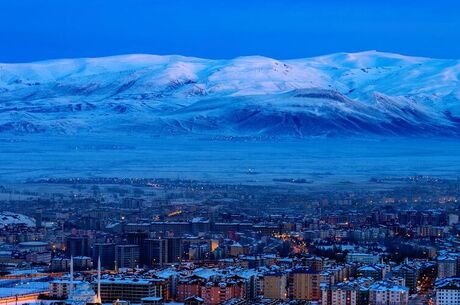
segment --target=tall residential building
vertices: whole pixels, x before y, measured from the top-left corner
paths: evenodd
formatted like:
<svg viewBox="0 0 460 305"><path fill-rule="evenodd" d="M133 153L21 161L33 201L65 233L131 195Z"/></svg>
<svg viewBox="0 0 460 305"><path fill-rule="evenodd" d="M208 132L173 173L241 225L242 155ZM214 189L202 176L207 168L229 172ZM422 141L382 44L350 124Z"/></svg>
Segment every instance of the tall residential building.
<svg viewBox="0 0 460 305"><path fill-rule="evenodd" d="M457 275L457 268L459 257L458 255L454 254L444 254L446 255L441 255L437 257L438 274L438 278L441 279L441 278L454 277Z"/></svg>
<svg viewBox="0 0 460 305"><path fill-rule="evenodd" d="M41 209L37 209L35 214L36 226L36 227L41 228L42 226L43 214L43 210ZM457 217L458 219L458 216Z"/></svg>
<svg viewBox="0 0 460 305"><path fill-rule="evenodd" d="M127 240L128 244L134 245L138 245L139 246L140 256L140 265L149 265L148 262L147 258L145 254L145 240L149 238L149 233L148 231L136 230L138 231L128 232L127 235Z"/></svg>
<svg viewBox="0 0 460 305"><path fill-rule="evenodd" d="M139 266L140 262L140 253L139 246L137 245L116 245L115 250L115 267L118 268L135 268Z"/></svg>
<svg viewBox="0 0 460 305"><path fill-rule="evenodd" d="M115 244L111 243L95 243L93 246L93 252L92 256L93 262L97 262L99 257L100 257L101 263L101 267L105 269L114 269L115 265Z"/></svg>
<svg viewBox="0 0 460 305"><path fill-rule="evenodd" d="M184 250L183 247L182 239L178 237L169 237L171 238L167 238L167 253L168 251L167 262L170 263L176 263L180 262L183 255Z"/></svg>
<svg viewBox="0 0 460 305"><path fill-rule="evenodd" d="M314 271L308 268L295 268L289 273L288 288L288 295L290 299L301 300L320 300L320 276L319 272Z"/></svg>
<svg viewBox="0 0 460 305"><path fill-rule="evenodd" d="M419 270L414 266L412 266L408 264L401 264L403 265L396 266L392 271L393 275L399 277L403 278L405 281L405 286L409 288L409 292L412 294L417 292L417 281L419 277Z"/></svg>
<svg viewBox="0 0 460 305"><path fill-rule="evenodd" d="M90 251L89 242L88 236L79 236L71 235L66 237L66 253L69 257L72 256L87 256L91 255Z"/></svg>
<svg viewBox="0 0 460 305"><path fill-rule="evenodd" d="M144 251L145 259L145 264L149 266L161 266L169 262L168 253L168 239L158 238L156 239L145 239Z"/></svg>
<svg viewBox="0 0 460 305"><path fill-rule="evenodd" d="M287 277L285 273L279 272L269 272L264 275L263 284L263 295L265 298L276 299L280 299L284 300L287 299Z"/></svg>

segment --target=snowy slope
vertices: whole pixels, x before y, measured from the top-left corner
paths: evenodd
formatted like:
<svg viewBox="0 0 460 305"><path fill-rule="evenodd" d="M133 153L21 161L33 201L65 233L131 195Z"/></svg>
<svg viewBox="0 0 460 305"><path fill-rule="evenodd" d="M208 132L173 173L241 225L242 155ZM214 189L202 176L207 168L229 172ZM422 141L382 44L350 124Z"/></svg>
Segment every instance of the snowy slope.
<svg viewBox="0 0 460 305"><path fill-rule="evenodd" d="M35 220L27 216L10 212L4 212L0 213L0 228L11 225L25 225L29 227L35 227Z"/></svg>
<svg viewBox="0 0 460 305"><path fill-rule="evenodd" d="M357 53L342 53L298 60L278 60L257 56L223 60L211 60L178 56L130 55L101 58L56 60L23 64L0 64L0 133L54 133L65 134L92 133L195 134L262 136L292 136L299 137L329 135L388 135L457 136L460 132L460 61L410 57L373 51Z"/></svg>

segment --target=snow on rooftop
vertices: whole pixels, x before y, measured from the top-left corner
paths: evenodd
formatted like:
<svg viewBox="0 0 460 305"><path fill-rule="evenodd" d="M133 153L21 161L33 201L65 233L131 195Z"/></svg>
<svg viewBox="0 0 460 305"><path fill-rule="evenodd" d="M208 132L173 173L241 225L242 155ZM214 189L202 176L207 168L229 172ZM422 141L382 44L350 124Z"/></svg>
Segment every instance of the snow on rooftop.
<svg viewBox="0 0 460 305"><path fill-rule="evenodd" d="M29 217L24 215L11 212L1 212L0 215L0 228L2 228L9 225L18 225L22 224L31 227L35 227L35 220Z"/></svg>

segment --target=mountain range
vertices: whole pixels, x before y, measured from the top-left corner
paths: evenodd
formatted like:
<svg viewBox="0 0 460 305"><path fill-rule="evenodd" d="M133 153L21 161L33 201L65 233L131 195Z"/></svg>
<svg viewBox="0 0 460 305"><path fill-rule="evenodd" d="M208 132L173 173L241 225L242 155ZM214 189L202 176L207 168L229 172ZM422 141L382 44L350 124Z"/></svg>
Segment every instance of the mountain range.
<svg viewBox="0 0 460 305"><path fill-rule="evenodd" d="M15 64L0 64L0 134L10 135L39 134L86 134L199 135L241 137L290 137L387 136L458 137L460 133L460 60L422 58L372 51L356 53L341 53L304 59L280 60L257 56L242 57L226 60L213 60L179 56L127 55L98 58L67 59Z"/></svg>

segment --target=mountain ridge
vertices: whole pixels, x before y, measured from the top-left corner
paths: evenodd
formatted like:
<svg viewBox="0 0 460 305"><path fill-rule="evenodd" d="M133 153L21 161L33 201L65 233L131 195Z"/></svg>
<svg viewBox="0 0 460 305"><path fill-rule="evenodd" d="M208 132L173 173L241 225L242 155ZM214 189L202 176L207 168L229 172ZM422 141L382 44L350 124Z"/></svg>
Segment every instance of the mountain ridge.
<svg viewBox="0 0 460 305"><path fill-rule="evenodd" d="M54 60L15 64L0 64L0 133L22 134L37 133L103 133L138 133L160 135L189 134L251 136L281 136L293 137L359 135L422 136L459 136L460 132L460 60L434 59L371 51L355 53L340 53L301 59L279 60L258 56L245 56L232 59L214 60L176 55L165 56L142 54L120 55L110 57Z"/></svg>

